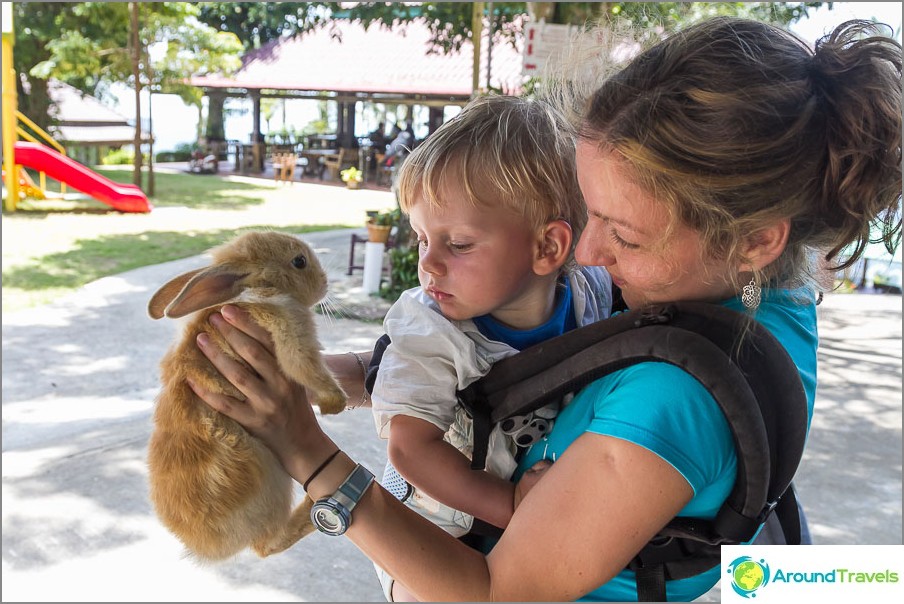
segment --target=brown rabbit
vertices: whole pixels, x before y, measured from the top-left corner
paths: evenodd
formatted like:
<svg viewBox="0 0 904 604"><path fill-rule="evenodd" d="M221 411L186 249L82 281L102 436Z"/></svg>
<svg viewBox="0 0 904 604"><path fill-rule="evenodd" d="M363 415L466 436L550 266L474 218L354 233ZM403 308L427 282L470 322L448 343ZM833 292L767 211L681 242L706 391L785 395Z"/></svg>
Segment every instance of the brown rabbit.
<svg viewBox="0 0 904 604"><path fill-rule="evenodd" d="M312 309L327 293L327 277L311 248L295 237L275 232L250 232L212 250L212 265L180 275L162 286L149 301L148 311L151 318L178 318L192 313L181 337L160 362L162 387L158 397L148 455L151 500L162 523L184 543L190 553L202 561L223 560L250 546L262 557L285 550L314 529L309 516L312 502L308 496L293 510L293 481L270 450L231 419L209 408L186 384L187 376L206 389L243 399L243 395L223 378L196 346L196 335L205 331L218 346L235 358L239 358L207 320L226 302L246 309L259 324L271 331L278 363L287 376L306 386L322 413L338 413L345 408L346 395L322 361Z"/></svg>

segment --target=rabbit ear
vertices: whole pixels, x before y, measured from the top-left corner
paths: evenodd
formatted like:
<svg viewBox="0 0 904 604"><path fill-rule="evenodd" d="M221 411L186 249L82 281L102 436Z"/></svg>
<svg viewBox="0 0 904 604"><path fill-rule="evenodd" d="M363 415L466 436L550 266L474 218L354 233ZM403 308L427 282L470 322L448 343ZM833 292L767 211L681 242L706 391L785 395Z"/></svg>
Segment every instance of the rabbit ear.
<svg viewBox="0 0 904 604"><path fill-rule="evenodd" d="M148 304L148 313L151 318L155 319L159 319L163 317L165 313L165 309L187 284L189 280L202 271L206 270L206 268L200 268L185 273L174 278L162 286L152 297Z"/></svg>
<svg viewBox="0 0 904 604"><path fill-rule="evenodd" d="M161 312L154 305L154 298L148 308L152 317L155 310L170 318L179 318L197 310L223 303L237 296L242 290L237 283L248 274L240 274L221 267L210 267L180 276L163 286L158 293L161 297L160 304L172 297ZM176 290L181 285L177 295L173 299L171 292ZM165 297L161 292L167 291Z"/></svg>

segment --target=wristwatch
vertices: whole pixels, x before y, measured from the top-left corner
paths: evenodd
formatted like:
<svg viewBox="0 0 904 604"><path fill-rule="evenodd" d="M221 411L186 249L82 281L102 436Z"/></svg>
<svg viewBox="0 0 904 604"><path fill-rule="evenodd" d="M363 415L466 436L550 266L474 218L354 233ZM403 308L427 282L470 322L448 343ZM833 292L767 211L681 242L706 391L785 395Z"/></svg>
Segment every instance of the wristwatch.
<svg viewBox="0 0 904 604"><path fill-rule="evenodd" d="M374 481L375 477L368 469L358 463L355 468L332 496L322 498L313 504L311 511L311 519L316 528L325 534L337 536L345 533L351 523L351 512Z"/></svg>

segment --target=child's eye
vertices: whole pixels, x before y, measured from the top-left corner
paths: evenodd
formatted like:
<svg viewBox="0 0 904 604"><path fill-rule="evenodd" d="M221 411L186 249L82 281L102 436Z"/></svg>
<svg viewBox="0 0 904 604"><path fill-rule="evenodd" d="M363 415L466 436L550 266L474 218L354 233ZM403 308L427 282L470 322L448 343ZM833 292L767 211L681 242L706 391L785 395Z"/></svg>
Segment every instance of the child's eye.
<svg viewBox="0 0 904 604"><path fill-rule="evenodd" d="M449 245L454 251L461 252L466 251L472 248L474 244L466 244L450 243Z"/></svg>
<svg viewBox="0 0 904 604"><path fill-rule="evenodd" d="M423 250L427 249L428 244L426 239L418 239L417 242L418 247Z"/></svg>

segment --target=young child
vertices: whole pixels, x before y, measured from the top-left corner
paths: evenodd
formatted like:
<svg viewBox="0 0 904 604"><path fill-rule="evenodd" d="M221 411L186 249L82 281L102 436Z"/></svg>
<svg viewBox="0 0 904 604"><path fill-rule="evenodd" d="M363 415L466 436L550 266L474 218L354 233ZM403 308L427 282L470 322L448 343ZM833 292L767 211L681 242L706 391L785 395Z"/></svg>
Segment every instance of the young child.
<svg viewBox="0 0 904 604"><path fill-rule="evenodd" d="M611 306L611 282L606 271L595 267L579 269L572 260L573 243L587 216L575 174L573 140L562 118L544 103L509 96L487 96L472 101L459 115L442 126L408 157L399 175L400 206L408 215L419 245L419 287L404 292L386 315L384 326L391 341L383 355L373 392L373 411L379 436L388 439L388 462L382 484L411 507L453 535L462 537L472 529L474 518L504 529L513 513L514 484L509 480L516 466L516 446L542 435L542 425L531 434L504 434L500 426L493 428L485 472L470 469L472 435L470 418L457 403L456 392L487 373L493 363L531 345L608 316ZM392 579L379 571L387 598L391 600ZM540 424L556 413L546 409Z"/></svg>

